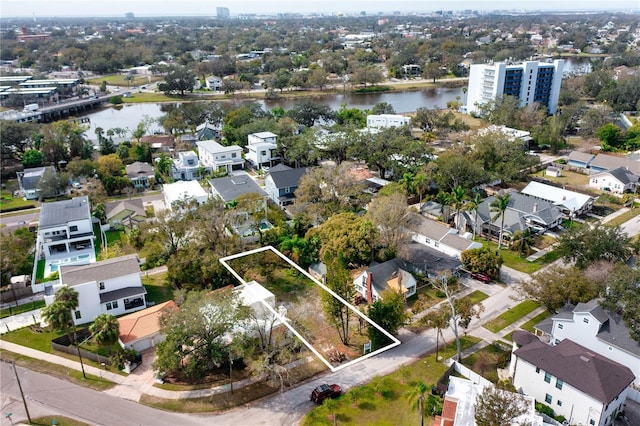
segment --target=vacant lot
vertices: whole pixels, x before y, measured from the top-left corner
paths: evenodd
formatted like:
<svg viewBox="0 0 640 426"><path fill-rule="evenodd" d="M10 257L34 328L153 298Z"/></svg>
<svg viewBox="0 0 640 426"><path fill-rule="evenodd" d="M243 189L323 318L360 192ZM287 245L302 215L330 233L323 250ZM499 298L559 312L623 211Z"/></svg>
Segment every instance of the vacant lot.
<svg viewBox="0 0 640 426"><path fill-rule="evenodd" d="M510 325L528 314L532 312L540 306L539 303L530 300L526 300L511 308L496 318L490 321L484 325L485 328L495 333Z"/></svg>

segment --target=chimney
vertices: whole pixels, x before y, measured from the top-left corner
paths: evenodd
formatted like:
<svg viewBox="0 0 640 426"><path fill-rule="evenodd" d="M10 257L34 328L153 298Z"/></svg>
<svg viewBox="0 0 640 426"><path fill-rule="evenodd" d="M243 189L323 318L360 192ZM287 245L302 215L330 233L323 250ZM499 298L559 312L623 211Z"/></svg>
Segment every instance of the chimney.
<svg viewBox="0 0 640 426"><path fill-rule="evenodd" d="M534 203L533 206L533 212L537 212L538 208L538 204L536 203Z"/></svg>
<svg viewBox="0 0 640 426"><path fill-rule="evenodd" d="M372 287L372 274L368 271L366 271L367 277L367 303L370 304L373 302Z"/></svg>

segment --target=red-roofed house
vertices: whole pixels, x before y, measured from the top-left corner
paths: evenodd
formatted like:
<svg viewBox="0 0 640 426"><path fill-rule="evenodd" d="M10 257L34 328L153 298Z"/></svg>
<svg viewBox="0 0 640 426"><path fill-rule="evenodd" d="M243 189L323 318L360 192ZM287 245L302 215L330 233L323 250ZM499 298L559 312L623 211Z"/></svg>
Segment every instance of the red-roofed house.
<svg viewBox="0 0 640 426"><path fill-rule="evenodd" d="M140 352L153 347L164 340L165 336L161 332L159 320L163 313L178 308L173 301L169 301L119 318L119 342L122 347L128 349L133 349Z"/></svg>

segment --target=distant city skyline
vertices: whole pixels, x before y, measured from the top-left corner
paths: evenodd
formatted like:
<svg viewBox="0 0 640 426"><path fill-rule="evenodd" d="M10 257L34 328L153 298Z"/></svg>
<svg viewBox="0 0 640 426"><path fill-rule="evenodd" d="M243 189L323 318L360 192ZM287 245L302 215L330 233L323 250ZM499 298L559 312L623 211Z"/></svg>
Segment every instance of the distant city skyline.
<svg viewBox="0 0 640 426"><path fill-rule="evenodd" d="M365 12L369 14L397 11L405 13L417 12L424 13L439 10L505 10L524 11L528 10L569 11L618 10L635 11L640 10L640 0L613 0L609 1L593 0L576 1L572 0L550 1L546 0L534 1L505 0L429 1L403 0L392 2L377 0L352 0L348 1L322 0L311 3L291 0L273 0L269 1L251 0L232 1L172 0L118 0L91 2L87 0L3 0L0 11L2 17L124 17L126 13L134 13L136 17L168 16L216 16L216 7L229 7L231 17L243 14L312 13L332 14Z"/></svg>

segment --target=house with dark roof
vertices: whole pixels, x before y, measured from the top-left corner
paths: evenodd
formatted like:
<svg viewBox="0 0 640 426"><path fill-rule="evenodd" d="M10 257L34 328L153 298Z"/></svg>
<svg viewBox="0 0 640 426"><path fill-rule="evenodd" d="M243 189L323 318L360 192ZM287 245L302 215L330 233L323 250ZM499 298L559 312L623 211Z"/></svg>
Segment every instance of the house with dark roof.
<svg viewBox="0 0 640 426"><path fill-rule="evenodd" d="M300 179L307 171L307 168L298 168L294 169L283 164L279 164L271 169L265 178L265 189L270 199L279 206L286 206L295 203L295 191L298 187Z"/></svg>
<svg viewBox="0 0 640 426"><path fill-rule="evenodd" d="M149 135L140 137L140 143L149 145L153 151L158 152L170 152L174 150L176 142L175 136L171 135Z"/></svg>
<svg viewBox="0 0 640 426"><path fill-rule="evenodd" d="M78 294L78 308L73 311L73 320L76 325L92 322L99 314L106 313L117 316L137 311L146 308L146 290L142 283L138 255L128 255L79 266L60 266L60 282L50 287L51 291L45 291L45 302L48 307L55 299L55 292L63 286L72 287Z"/></svg>
<svg viewBox="0 0 640 426"><path fill-rule="evenodd" d="M542 232L560 225L564 217L559 209L550 202L514 192L509 192L509 204L504 213L504 234L508 237L519 231L524 231L528 229L532 232ZM496 217L496 213L491 210L491 205L496 197L492 195L481 202L477 211L477 224L475 211L462 211L461 215L467 226L472 229L476 229L478 234L497 238L499 235L502 218Z"/></svg>
<svg viewBox="0 0 640 426"><path fill-rule="evenodd" d="M213 196L217 196L226 203L230 203L237 199L241 196L246 194L255 193L265 198L268 194L246 173L242 172L242 173L237 172L233 176L223 177L209 180L209 184L211 188L211 192Z"/></svg>
<svg viewBox="0 0 640 426"><path fill-rule="evenodd" d="M145 221L147 217L144 207L142 199L137 198L135 199L130 199L110 202L105 205L105 213L107 221L112 228L119 228L123 226L130 228L130 229Z"/></svg>
<svg viewBox="0 0 640 426"><path fill-rule="evenodd" d="M24 199L27 200L38 199L40 191L38 189L38 184L43 175L46 170L49 170L56 174L55 168L51 166L46 167L42 167L25 169L21 172L17 172L17 176L20 189L22 191Z"/></svg>
<svg viewBox="0 0 640 426"><path fill-rule="evenodd" d="M126 175L133 184L135 188L147 188L153 184L155 180L155 174L154 170L152 166L145 162L135 162L125 166Z"/></svg>
<svg viewBox="0 0 640 426"><path fill-rule="evenodd" d="M591 161L590 165L591 173L599 173L605 171L614 169L619 167L623 167L632 173L640 176L640 162L626 157L622 157L604 154L599 154Z"/></svg>
<svg viewBox="0 0 640 426"><path fill-rule="evenodd" d="M220 139L222 135L222 125L215 125L208 122L205 122L196 127L196 131L195 140L200 141Z"/></svg>
<svg viewBox="0 0 640 426"><path fill-rule="evenodd" d="M563 340L555 346L547 345L527 331L515 331L512 336L514 344L509 371L513 378L513 384L518 392L531 396L538 402L544 403L553 409L556 414L564 416L570 424L591 425L603 426L612 424L618 413L623 410L625 401L632 390L629 386L636 377L628 367L603 356L568 339Z"/></svg>
<svg viewBox="0 0 640 426"><path fill-rule="evenodd" d="M45 263L44 274L45 278L58 270L60 265L81 264L95 262L94 236L89 201L87 196L42 204L39 221L36 249L36 260L44 255ZM34 284L34 292L44 291L44 286L40 287L38 284Z"/></svg>
<svg viewBox="0 0 640 426"><path fill-rule="evenodd" d="M119 336L118 340L120 345L123 349L131 349L140 352L154 347L159 343L165 340L166 337L162 331L159 320L164 313L177 309L175 302L171 300L118 318L119 328Z"/></svg>
<svg viewBox="0 0 640 426"><path fill-rule="evenodd" d="M625 192L634 192L638 185L639 176L634 174L624 167L620 167L592 175L591 174L589 181L589 186L600 190L609 191L618 194L622 194Z"/></svg>
<svg viewBox="0 0 640 426"><path fill-rule="evenodd" d="M393 290L402 294L406 297L412 296L416 291L417 283L414 277L408 270L410 266L400 259L396 258L382 263L374 263L366 269L356 272L353 277L353 283L356 290L368 304L378 300L382 300L382 293L386 290Z"/></svg>
<svg viewBox="0 0 640 426"><path fill-rule="evenodd" d="M446 256L440 251L426 245L414 241L410 241L402 246L400 250L399 257L411 267L408 270L412 273L417 273L434 279L443 273L455 274L462 268L462 264L458 258Z"/></svg>
<svg viewBox="0 0 640 426"><path fill-rule="evenodd" d="M591 162L595 157L593 154L576 151L571 151L567 158L567 164L572 167L575 167L581 169L585 169L589 168Z"/></svg>
<svg viewBox="0 0 640 426"><path fill-rule="evenodd" d="M469 249L479 248L483 245L473 241L470 234L466 237L459 234L458 230L447 225L427 218L419 214L411 214L407 228L411 235L412 240L454 258L460 258L462 252Z"/></svg>
<svg viewBox="0 0 640 426"><path fill-rule="evenodd" d="M632 339L627 325L619 314L604 309L599 305L598 300L593 299L587 303L580 303L576 305L567 305L545 321L536 325L536 330L549 339L550 344L556 345L568 338L592 351L629 367L636 377L635 384L640 388L640 342Z"/></svg>

